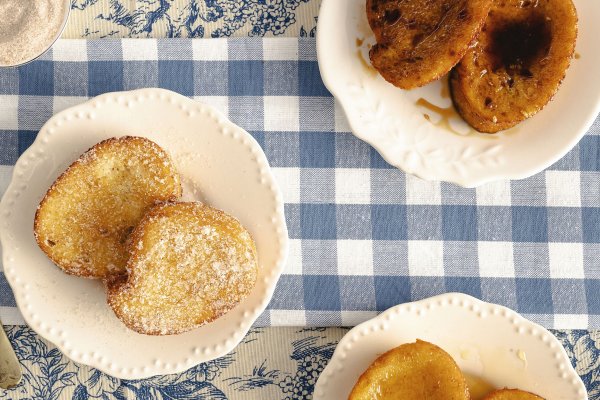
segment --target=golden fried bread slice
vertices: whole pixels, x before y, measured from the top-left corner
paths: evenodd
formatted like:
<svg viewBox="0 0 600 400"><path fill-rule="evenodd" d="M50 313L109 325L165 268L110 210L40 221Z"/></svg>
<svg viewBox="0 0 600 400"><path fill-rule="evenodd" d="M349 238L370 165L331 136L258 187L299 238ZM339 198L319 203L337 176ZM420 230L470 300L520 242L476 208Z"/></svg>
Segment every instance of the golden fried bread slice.
<svg viewBox="0 0 600 400"><path fill-rule="evenodd" d="M180 179L167 153L154 142L140 137L123 137L109 139L96 144L69 167L52 185L38 207L35 217L34 230L37 243L53 262L69 274L93 278L105 278L113 274L123 274L128 256L126 245L128 236L147 210L157 203L178 199L181 195Z"/></svg>
<svg viewBox="0 0 600 400"><path fill-rule="evenodd" d="M520 390L516 389L500 389L502 390L497 390L487 395L483 400L544 400L543 398L534 394Z"/></svg>
<svg viewBox="0 0 600 400"><path fill-rule="evenodd" d="M257 255L254 242L247 230L234 218L224 212L199 203L175 203L160 205L150 210L133 232L130 244L131 256L127 265L129 276L112 282L107 282L108 302L116 314L129 328L140 333L154 335L176 334L190 330L212 321L231 309L250 293L256 282L258 271Z"/></svg>
<svg viewBox="0 0 600 400"><path fill-rule="evenodd" d="M450 79L451 92L455 106L466 122L479 131L493 133L509 128L537 113L552 99L564 77L574 51L577 34L577 17L576 10L571 0L504 0L495 2L476 45L465 56L452 72Z"/></svg>
<svg viewBox="0 0 600 400"><path fill-rule="evenodd" d="M366 5L367 18L378 42L370 51L371 63L385 79L399 88L408 89L422 86L445 75L465 54L480 30L491 6L492 0L405 0L367 0Z"/></svg>
<svg viewBox="0 0 600 400"><path fill-rule="evenodd" d="M465 379L456 363L451 356L439 347L424 341L418 340L414 343L405 344L391 350L378 357L360 377L354 387L348 400L398 400L417 399L440 400L469 400L469 393Z"/></svg>

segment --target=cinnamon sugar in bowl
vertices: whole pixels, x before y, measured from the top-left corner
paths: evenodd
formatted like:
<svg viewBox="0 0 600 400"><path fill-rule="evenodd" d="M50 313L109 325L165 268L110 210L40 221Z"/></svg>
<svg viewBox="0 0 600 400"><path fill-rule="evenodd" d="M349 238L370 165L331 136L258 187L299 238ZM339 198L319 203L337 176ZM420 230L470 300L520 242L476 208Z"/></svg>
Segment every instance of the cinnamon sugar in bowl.
<svg viewBox="0 0 600 400"><path fill-rule="evenodd" d="M9 67L21 65L33 60L49 49L61 34L66 24L70 10L71 0L0 0L0 67Z"/></svg>

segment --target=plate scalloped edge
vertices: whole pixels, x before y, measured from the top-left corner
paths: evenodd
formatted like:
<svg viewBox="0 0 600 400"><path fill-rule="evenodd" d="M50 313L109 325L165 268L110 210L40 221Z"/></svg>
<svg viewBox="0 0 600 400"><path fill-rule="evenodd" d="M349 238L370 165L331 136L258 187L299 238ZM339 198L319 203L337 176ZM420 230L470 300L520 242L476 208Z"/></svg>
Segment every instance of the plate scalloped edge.
<svg viewBox="0 0 600 400"><path fill-rule="evenodd" d="M458 293L447 293L418 301L402 304L392 307L373 318L353 328L345 334L338 344L331 359L319 377L315 387L314 400L340 400L329 392L333 390L329 382L338 374L342 373L350 360L351 352L369 340L370 335L388 331L393 328L394 320L398 323L402 315L422 316L434 308L459 307L481 319L491 315L501 317L513 326L516 334L529 336L538 340L550 351L552 351L555 362L556 377L560 378L573 389L574 397L568 400L588 400L585 385L573 367L565 350L556 337L546 329L528 320L516 312L503 306L484 302L466 294ZM348 394L355 382L351 381L348 390ZM380 354L374 354L372 361Z"/></svg>
<svg viewBox="0 0 600 400"><path fill-rule="evenodd" d="M230 352L244 337L258 317L266 308L274 292L276 284L284 268L288 253L288 237L283 204L283 197L264 153L257 141L246 131L229 120L219 111L210 105L193 100L170 90L155 88L147 88L129 91L105 93L62 111L51 117L42 127L33 143L19 158L15 164L11 181L0 202L0 216L4 220L0 225L0 241L2 246L4 273L14 293L17 305L28 325L41 336L55 344L58 349L76 362L88 365L108 374L123 379L140 379L158 375L182 372L200 363L220 357ZM219 125L221 134L238 142L250 153L260 172L260 183L270 191L276 206L270 221L276 233L279 248L275 267L269 270L262 280L266 287L261 295L260 302L253 304L243 304L251 299L247 298L226 314L239 314L234 331L225 333L226 337L218 344L208 347L194 347L190 355L175 363L157 361L151 366L144 366L129 368L119 368L96 351L82 353L72 348L61 329L49 326L42 321L29 303L31 285L20 278L16 270L13 241L8 230L13 207L28 185L24 181L30 162L43 155L45 146L57 128L72 121L85 119L94 120L96 115L89 109L95 109L106 103L114 102L129 108L133 102L157 99L168 101L192 118L196 115L205 115ZM207 324L197 329L211 325Z"/></svg>

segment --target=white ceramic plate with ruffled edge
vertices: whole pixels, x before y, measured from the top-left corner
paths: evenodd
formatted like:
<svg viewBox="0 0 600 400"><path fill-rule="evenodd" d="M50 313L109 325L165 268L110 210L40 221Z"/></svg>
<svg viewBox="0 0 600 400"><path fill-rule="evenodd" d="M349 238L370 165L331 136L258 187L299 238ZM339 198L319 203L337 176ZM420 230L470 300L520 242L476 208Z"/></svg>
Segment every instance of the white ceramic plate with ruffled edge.
<svg viewBox="0 0 600 400"><path fill-rule="evenodd" d="M496 388L517 388L535 393L549 400L587 400L586 388L573 368L563 347L549 331L505 307L483 302L465 294L450 293L390 308L378 316L355 327L344 336L337 346L332 358L320 376L315 387L314 400L333 400L346 399L359 377L378 356L395 347L421 339L438 345L452 356L463 371L486 381Z"/></svg>
<svg viewBox="0 0 600 400"><path fill-rule="evenodd" d="M581 58L573 60L562 85L554 99L537 115L512 129L496 135L481 134L468 127L453 110L445 79L415 90L407 91L401 90L386 82L370 65L368 50L375 40L366 18L365 0L323 0L319 15L317 34L317 51L322 80L344 110L353 133L374 147L387 162L409 173L427 180L448 181L467 187L473 187L501 179L521 179L535 174L552 165L573 148L587 131L600 111L600 79L596 79L600 56L597 43L600 32L600 1L574 0L579 15L579 30L576 53Z"/></svg>
<svg viewBox="0 0 600 400"><path fill-rule="evenodd" d="M133 379L180 372L200 363L226 354L237 345L269 302L287 257L288 241L282 196L261 147L248 133L228 120L213 108L164 89L143 89L135 91L105 94L55 115L43 126L34 143L19 159L15 165L13 178L0 204L0 236L2 243L4 271L25 321L40 335L53 343L74 361L92 366L118 378ZM33 220L36 207L53 181L81 154L93 145L106 138L125 135L144 136L154 141L168 151L180 173L184 190L184 199L201 201L225 211L239 219L255 238L260 268L257 283L250 295L226 315L207 325L183 334L168 336L145 336L129 330L116 317L106 303L104 290L101 282L67 275L52 263L37 246L33 233Z"/></svg>

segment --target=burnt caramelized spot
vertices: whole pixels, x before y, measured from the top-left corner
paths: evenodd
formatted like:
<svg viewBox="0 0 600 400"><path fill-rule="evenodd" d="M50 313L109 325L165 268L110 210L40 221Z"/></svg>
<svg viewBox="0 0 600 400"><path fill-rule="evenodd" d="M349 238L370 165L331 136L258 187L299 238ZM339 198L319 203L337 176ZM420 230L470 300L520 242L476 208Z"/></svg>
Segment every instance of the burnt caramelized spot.
<svg viewBox="0 0 600 400"><path fill-rule="evenodd" d="M376 13L390 4L390 1L388 0L372 0L371 3L371 8L372 12Z"/></svg>
<svg viewBox="0 0 600 400"><path fill-rule="evenodd" d="M526 68L524 68L520 70L520 75L526 78L531 78L533 77L533 73L528 69Z"/></svg>
<svg viewBox="0 0 600 400"><path fill-rule="evenodd" d="M495 28L491 35L491 45L486 49L492 62L492 67L494 71L504 68L510 74L522 74L527 77L532 74L528 69L536 62L546 56L549 52L552 40L550 24L542 14L538 13L532 13L526 18L519 21L495 21L493 25Z"/></svg>
<svg viewBox="0 0 600 400"><path fill-rule="evenodd" d="M386 24L391 25L395 25L401 18L401 13L399 9L393 9L389 10L386 10L384 14L383 18Z"/></svg>
<svg viewBox="0 0 600 400"><path fill-rule="evenodd" d="M423 33L419 33L415 35L412 40L412 44L413 46L417 46L418 44L422 42L425 36Z"/></svg>
<svg viewBox="0 0 600 400"><path fill-rule="evenodd" d="M127 226L122 233L119 241L121 244L125 244L127 241L127 240L131 234L133 232L134 228L133 226Z"/></svg>

